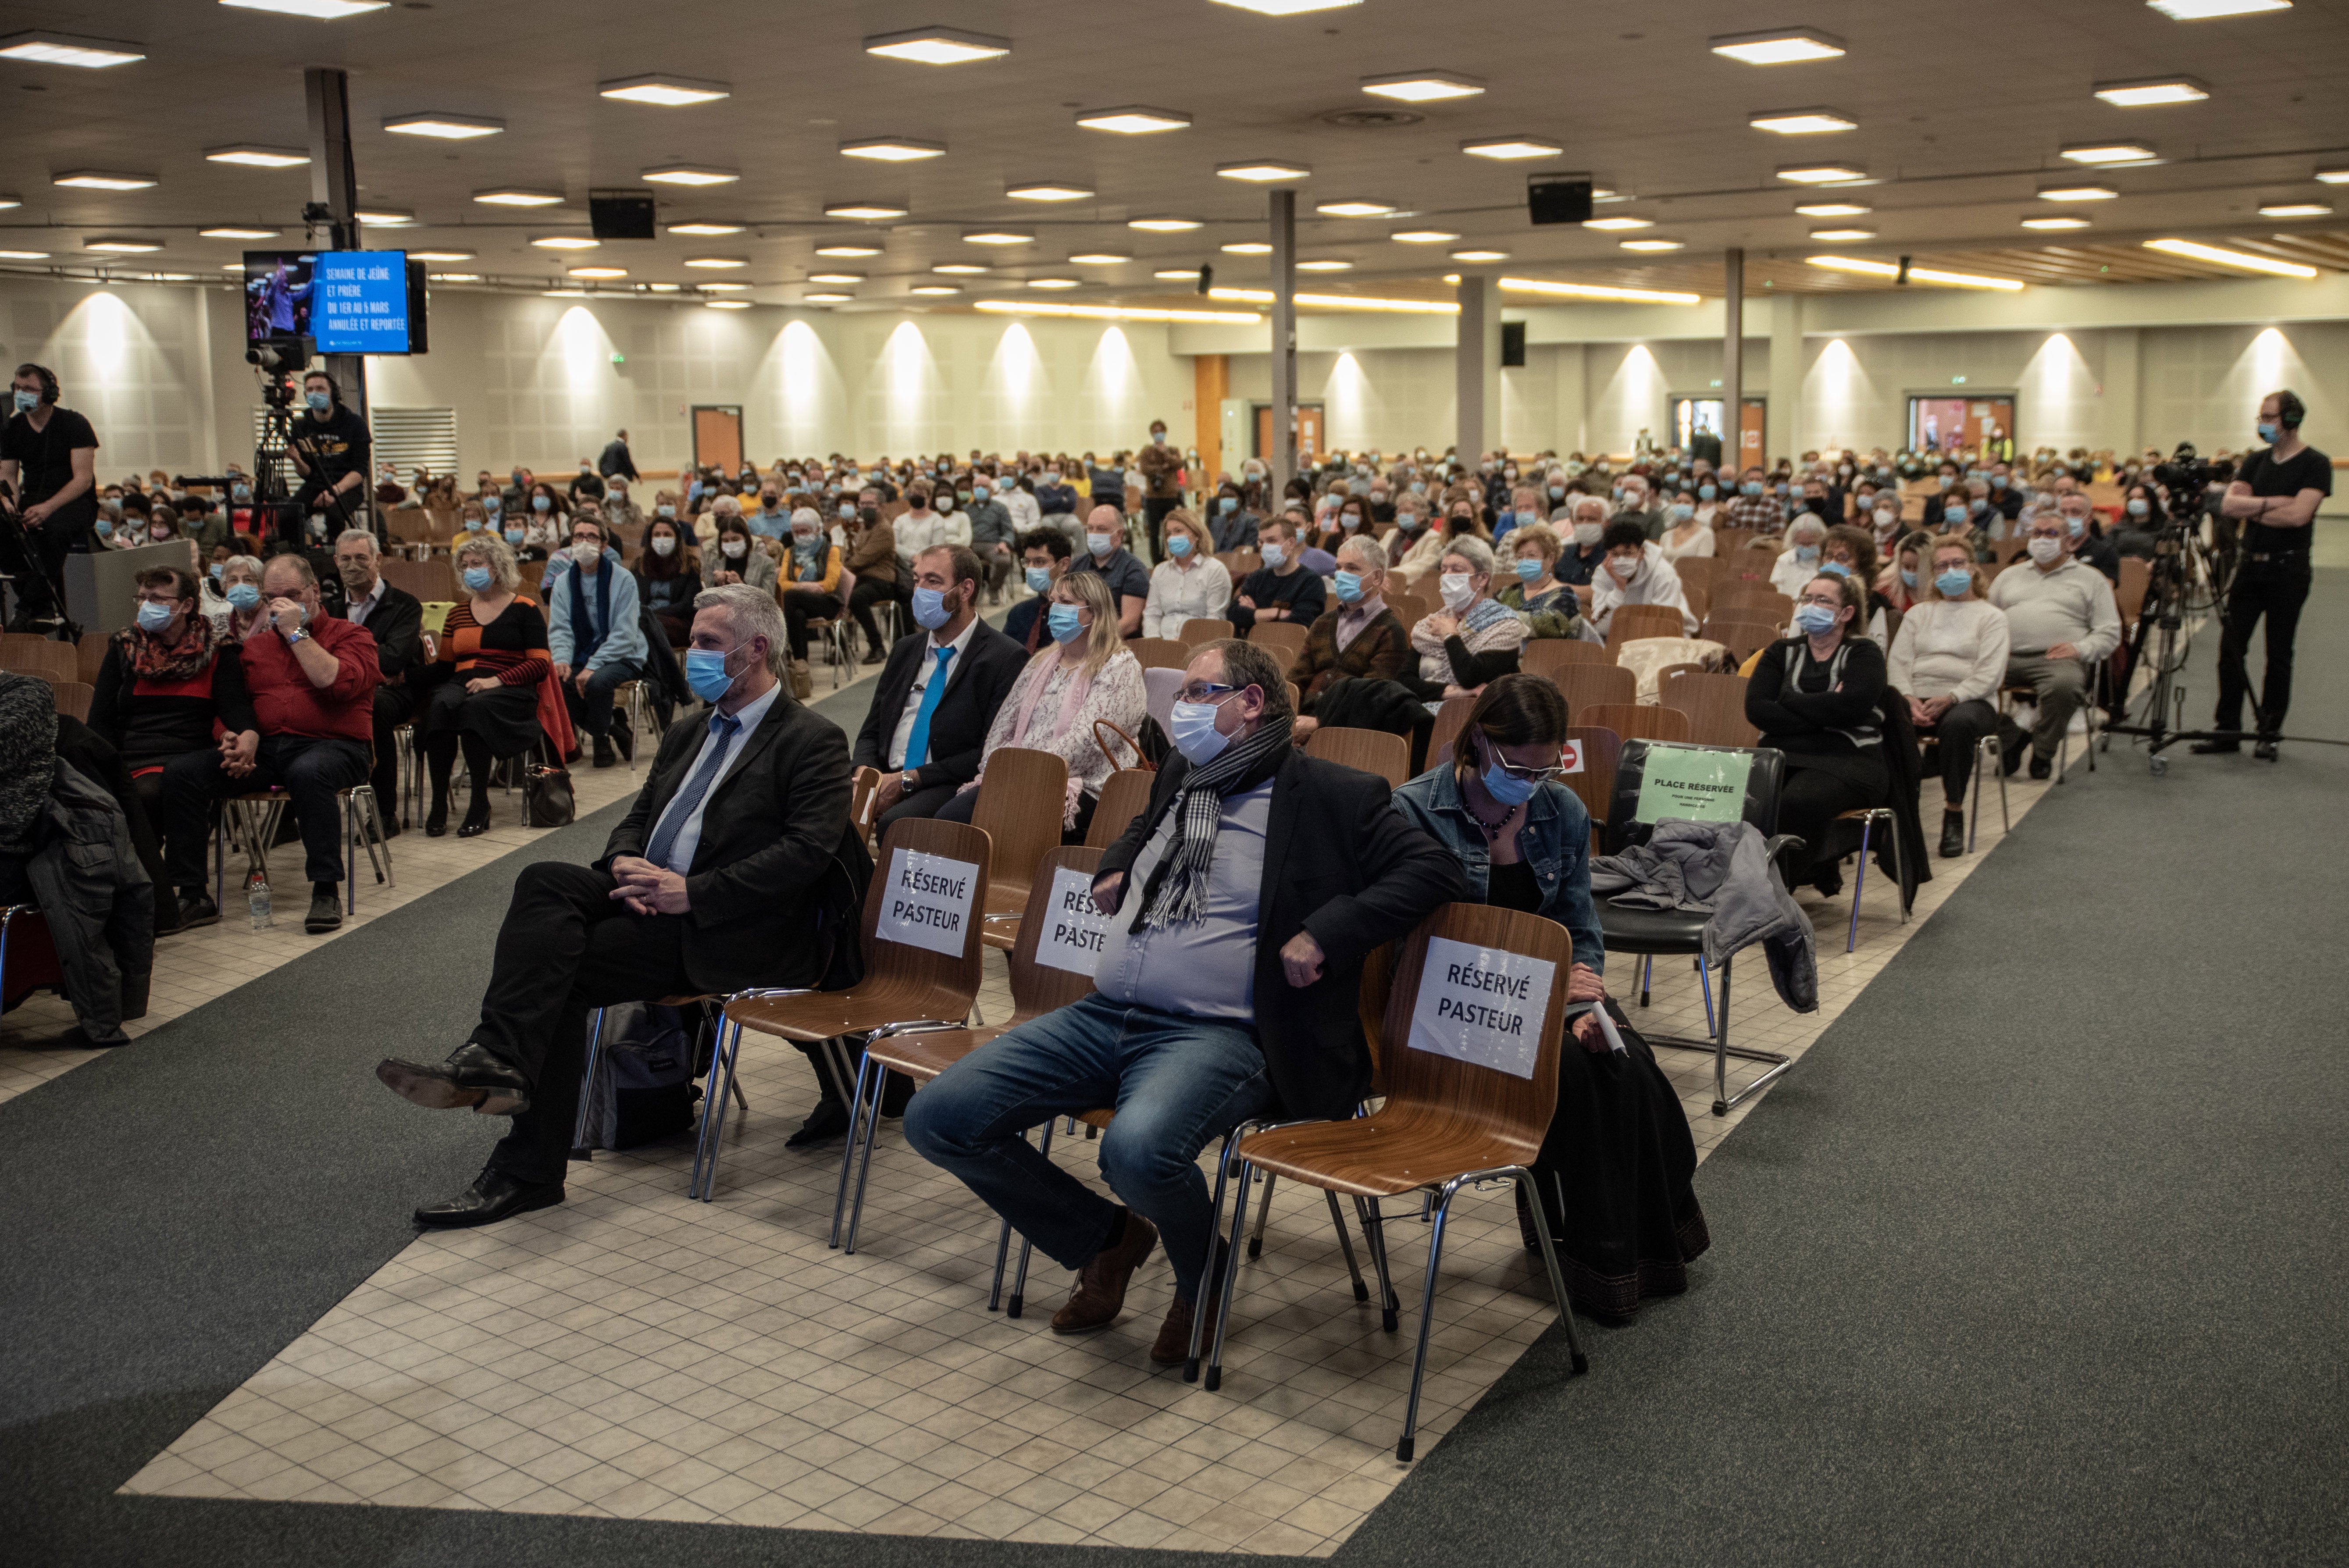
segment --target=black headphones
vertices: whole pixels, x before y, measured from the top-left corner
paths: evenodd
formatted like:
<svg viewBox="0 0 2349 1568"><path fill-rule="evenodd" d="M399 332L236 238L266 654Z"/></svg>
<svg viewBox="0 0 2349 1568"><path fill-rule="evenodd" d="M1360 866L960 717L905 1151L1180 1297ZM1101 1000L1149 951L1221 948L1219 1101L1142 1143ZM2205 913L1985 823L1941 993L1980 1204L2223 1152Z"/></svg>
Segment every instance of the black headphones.
<svg viewBox="0 0 2349 1568"><path fill-rule="evenodd" d="M2281 390L2274 395L2279 406L2278 420L2284 429L2297 429L2303 421L2305 411L2304 403L2296 394L2289 390Z"/></svg>
<svg viewBox="0 0 2349 1568"><path fill-rule="evenodd" d="M323 370L314 369L305 372L303 377L305 387L309 379L321 379L326 381L331 397L335 402L339 403L339 387L332 377Z"/></svg>
<svg viewBox="0 0 2349 1568"><path fill-rule="evenodd" d="M41 402L45 405L57 405L60 396L59 384L54 373L44 366L28 362L19 366L14 374L15 378L31 375L38 380L41 387Z"/></svg>

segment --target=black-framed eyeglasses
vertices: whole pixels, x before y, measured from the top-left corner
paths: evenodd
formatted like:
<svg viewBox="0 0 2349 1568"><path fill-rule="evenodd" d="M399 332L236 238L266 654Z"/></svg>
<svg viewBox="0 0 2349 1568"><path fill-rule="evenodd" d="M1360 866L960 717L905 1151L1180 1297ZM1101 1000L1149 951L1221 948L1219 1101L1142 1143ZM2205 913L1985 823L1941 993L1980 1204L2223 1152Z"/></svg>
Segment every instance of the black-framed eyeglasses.
<svg viewBox="0 0 2349 1568"><path fill-rule="evenodd" d="M1206 703L1214 701L1222 696L1227 696L1244 688L1237 686L1210 683L1190 683L1179 689L1177 696L1179 700L1191 703Z"/></svg>

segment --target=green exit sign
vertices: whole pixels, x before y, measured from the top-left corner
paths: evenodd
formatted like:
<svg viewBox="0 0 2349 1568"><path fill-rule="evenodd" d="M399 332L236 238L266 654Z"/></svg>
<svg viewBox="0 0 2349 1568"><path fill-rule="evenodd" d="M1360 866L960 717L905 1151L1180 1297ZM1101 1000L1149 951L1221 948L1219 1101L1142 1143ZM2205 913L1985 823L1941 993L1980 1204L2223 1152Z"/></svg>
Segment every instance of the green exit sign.
<svg viewBox="0 0 2349 1568"><path fill-rule="evenodd" d="M1951 377L1951 385L1966 385L1967 377L1962 376Z"/></svg>

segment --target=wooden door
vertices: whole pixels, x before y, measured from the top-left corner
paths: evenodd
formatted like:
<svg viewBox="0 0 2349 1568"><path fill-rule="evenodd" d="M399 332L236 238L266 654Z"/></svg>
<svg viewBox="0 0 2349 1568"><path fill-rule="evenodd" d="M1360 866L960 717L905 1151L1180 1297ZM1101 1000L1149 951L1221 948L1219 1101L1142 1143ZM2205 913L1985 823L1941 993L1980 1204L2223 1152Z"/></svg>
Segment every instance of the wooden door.
<svg viewBox="0 0 2349 1568"><path fill-rule="evenodd" d="M1745 398L1741 405L1740 448L1733 465L1737 471L1754 465L1769 466L1764 452L1766 428L1766 404L1762 398Z"/></svg>
<svg viewBox="0 0 2349 1568"><path fill-rule="evenodd" d="M692 409L695 465L705 468L714 466L730 477L738 471L743 457L741 408L738 406L697 406Z"/></svg>
<svg viewBox="0 0 2349 1568"><path fill-rule="evenodd" d="M1299 405L1297 411L1298 457L1301 464L1322 452L1323 408L1319 404ZM1257 407L1256 457L1270 459L1275 443L1272 407L1259 404Z"/></svg>

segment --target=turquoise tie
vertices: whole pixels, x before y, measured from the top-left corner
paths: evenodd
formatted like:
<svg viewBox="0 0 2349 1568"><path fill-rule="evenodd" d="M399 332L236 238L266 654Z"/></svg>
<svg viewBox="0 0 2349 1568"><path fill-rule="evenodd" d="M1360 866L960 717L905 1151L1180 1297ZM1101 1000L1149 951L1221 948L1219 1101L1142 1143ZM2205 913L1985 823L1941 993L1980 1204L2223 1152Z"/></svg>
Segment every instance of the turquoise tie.
<svg viewBox="0 0 2349 1568"><path fill-rule="evenodd" d="M645 859L666 869L677 839L710 788L727 753L732 737L741 727L739 718L714 712L709 721L710 739L706 743L701 762L657 825Z"/></svg>
<svg viewBox="0 0 2349 1568"><path fill-rule="evenodd" d="M952 645L934 649L937 665L926 687L909 738L903 766L909 769L920 767L929 759L929 732L933 717L942 699L947 682L947 664L957 651Z"/></svg>

